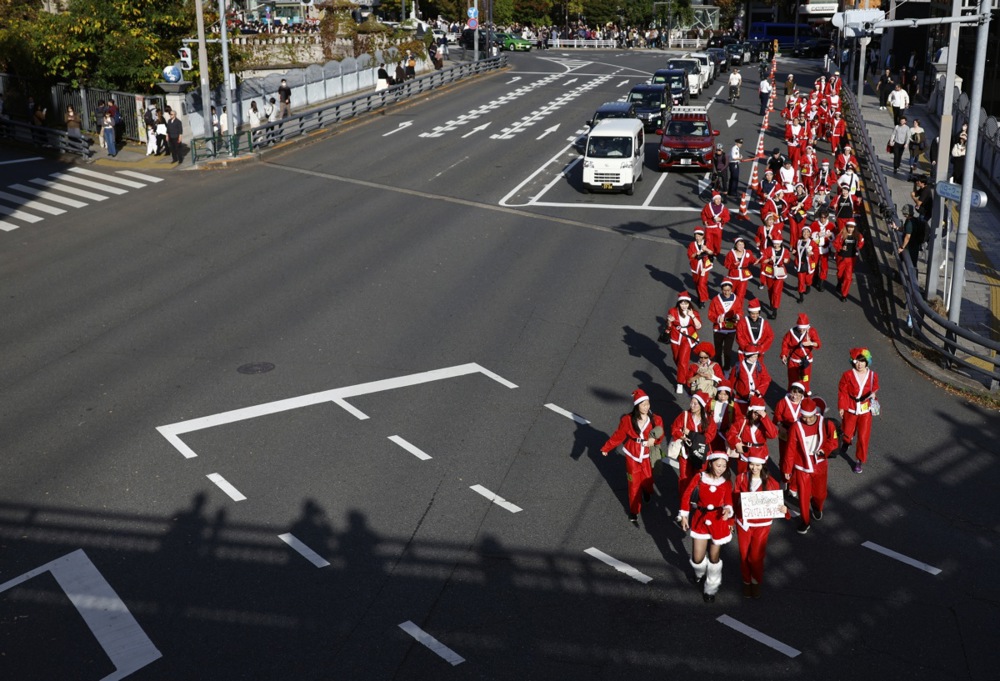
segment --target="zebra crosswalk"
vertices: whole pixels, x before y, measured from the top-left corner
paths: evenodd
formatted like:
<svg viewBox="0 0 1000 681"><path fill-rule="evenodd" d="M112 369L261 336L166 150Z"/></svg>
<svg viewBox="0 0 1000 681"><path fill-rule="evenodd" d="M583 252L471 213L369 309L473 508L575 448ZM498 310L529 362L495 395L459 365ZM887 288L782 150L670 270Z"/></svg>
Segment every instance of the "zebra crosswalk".
<svg viewBox="0 0 1000 681"><path fill-rule="evenodd" d="M47 216L58 216L67 213L69 209L83 208L95 202L100 202L164 181L160 177L129 170L120 170L112 172L101 172L78 167L72 167L64 171L52 173L43 177L34 178L0 188L0 231L8 232L40 222Z"/></svg>

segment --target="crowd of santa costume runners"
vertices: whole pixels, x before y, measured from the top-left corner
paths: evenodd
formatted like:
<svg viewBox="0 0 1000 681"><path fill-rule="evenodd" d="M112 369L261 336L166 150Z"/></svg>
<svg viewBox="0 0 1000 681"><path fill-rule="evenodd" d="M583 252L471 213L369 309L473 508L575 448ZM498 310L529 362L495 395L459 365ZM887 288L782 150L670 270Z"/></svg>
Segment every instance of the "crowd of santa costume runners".
<svg viewBox="0 0 1000 681"><path fill-rule="evenodd" d="M858 162L847 139L841 108L839 72L817 79L808 93L789 86L780 112L786 142L760 159L766 170L754 191L760 211L747 217L738 234L722 196L714 192L692 231L689 249L690 290L681 290L667 312L660 341L669 346L675 367L674 384L688 407L667 420L655 410L643 389L634 390L631 407L601 451L624 455L629 521L638 528L641 509L654 492L654 461L677 461L676 521L692 540L689 580L701 588L705 602L714 602L722 581L722 548L737 538L743 597L760 598L771 519L743 518L741 499L744 493L783 490L784 503L777 511L787 519L797 516L796 532L806 535L823 516L827 498L829 458L844 456L854 473L861 474L868 459L872 419L878 412L878 380L868 348L852 348L847 357L824 357L822 335L807 313L806 296L834 295L844 304L850 295L855 264L865 243L856 223L860 209ZM824 386L833 403L820 396L812 379L816 360L845 366L837 387ZM793 297L798 307L793 326L774 329L769 321ZM786 392L775 404L764 400L775 379ZM714 296L709 292L710 278L723 275Z"/></svg>

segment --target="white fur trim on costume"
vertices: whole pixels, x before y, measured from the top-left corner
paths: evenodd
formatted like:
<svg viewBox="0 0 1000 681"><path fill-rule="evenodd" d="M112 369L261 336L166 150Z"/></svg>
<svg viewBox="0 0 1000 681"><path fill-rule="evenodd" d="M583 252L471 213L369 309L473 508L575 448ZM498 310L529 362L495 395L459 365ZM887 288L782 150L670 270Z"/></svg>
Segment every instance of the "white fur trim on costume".
<svg viewBox="0 0 1000 681"><path fill-rule="evenodd" d="M707 575L704 587L704 593L708 595L715 595L721 586L722 578L722 561L715 563L709 562L707 569Z"/></svg>

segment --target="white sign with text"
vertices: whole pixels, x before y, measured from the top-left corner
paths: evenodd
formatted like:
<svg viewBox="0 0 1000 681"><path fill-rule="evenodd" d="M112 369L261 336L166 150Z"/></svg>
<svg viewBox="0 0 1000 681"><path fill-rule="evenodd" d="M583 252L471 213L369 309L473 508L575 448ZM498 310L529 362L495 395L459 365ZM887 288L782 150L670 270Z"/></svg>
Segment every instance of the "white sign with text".
<svg viewBox="0 0 1000 681"><path fill-rule="evenodd" d="M784 505L783 493L779 490L771 491L747 492L741 493L742 514L744 520L754 520L784 517L784 513L781 509Z"/></svg>

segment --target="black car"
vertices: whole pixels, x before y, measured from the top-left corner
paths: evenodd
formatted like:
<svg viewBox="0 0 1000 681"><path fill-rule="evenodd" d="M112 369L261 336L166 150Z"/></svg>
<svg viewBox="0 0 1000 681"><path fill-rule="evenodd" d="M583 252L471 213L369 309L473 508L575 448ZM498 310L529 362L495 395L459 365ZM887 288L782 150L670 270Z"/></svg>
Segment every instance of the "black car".
<svg viewBox="0 0 1000 681"><path fill-rule="evenodd" d="M721 48L710 47L704 50L712 59L716 67L716 73L727 72L729 68L729 60L728 55L725 49Z"/></svg>
<svg viewBox="0 0 1000 681"><path fill-rule="evenodd" d="M688 104L690 100L690 95L686 71L679 69L658 69L653 75L650 81L653 84L665 84L670 91L673 105L675 106Z"/></svg>
<svg viewBox="0 0 1000 681"><path fill-rule="evenodd" d="M725 49L731 65L742 65L745 63L750 61L749 56L750 51L747 43L737 42L727 45Z"/></svg>
<svg viewBox="0 0 1000 681"><path fill-rule="evenodd" d="M616 101L614 102L608 102L600 106L595 112L591 119L586 122L589 127L593 128L599 122L604 119L625 118L637 118L635 106L632 102L626 102Z"/></svg>
<svg viewBox="0 0 1000 681"><path fill-rule="evenodd" d="M729 36L713 36L708 40L707 47L712 48L724 48L729 45L737 42L736 38Z"/></svg>
<svg viewBox="0 0 1000 681"><path fill-rule="evenodd" d="M748 41L751 57L751 62L758 62L764 60L770 60L773 56L773 41L769 40L762 40L761 39Z"/></svg>
<svg viewBox="0 0 1000 681"><path fill-rule="evenodd" d="M644 129L648 132L661 130L668 112L671 107L672 101L671 95L666 85L662 84L640 84L633 87L626 100L634 105L637 117L643 122Z"/></svg>
<svg viewBox="0 0 1000 681"><path fill-rule="evenodd" d="M821 57L826 55L834 42L828 38L812 38L797 43L793 48L792 55L798 57Z"/></svg>

